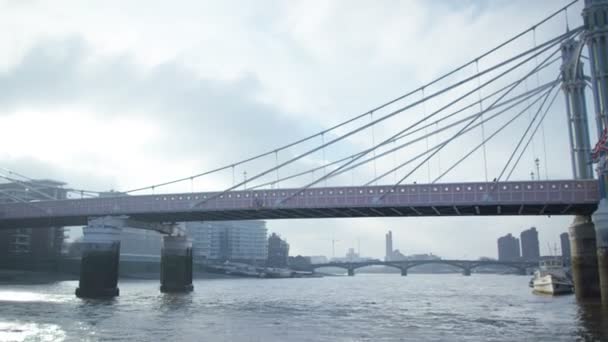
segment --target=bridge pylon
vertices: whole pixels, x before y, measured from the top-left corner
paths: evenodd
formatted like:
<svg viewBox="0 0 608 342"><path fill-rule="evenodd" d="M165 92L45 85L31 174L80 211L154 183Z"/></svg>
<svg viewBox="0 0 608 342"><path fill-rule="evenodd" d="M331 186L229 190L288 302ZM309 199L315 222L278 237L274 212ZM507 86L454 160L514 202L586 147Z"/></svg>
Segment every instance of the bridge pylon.
<svg viewBox="0 0 608 342"><path fill-rule="evenodd" d="M594 243L597 270L599 278L599 287L597 291L601 293L602 302L608 303L608 213L607 188L608 172L607 161L608 143L606 138L608 126L608 71L608 23L606 19L608 15L608 0L585 0L585 6L582 13L585 31L585 41L588 46L594 104L596 112L596 123L599 140L592 152L593 162L597 163L597 167L600 189L600 200L597 211L591 216L595 225ZM578 247L572 244L572 256L573 272L576 277L574 265L577 264L575 252ZM577 297L579 297L579 284L575 283ZM587 242L591 242L591 236L586 236ZM587 249L591 247L585 247L585 253L588 254ZM571 241L575 241L576 237L571 237ZM584 235L592 235L590 231Z"/></svg>
<svg viewBox="0 0 608 342"><path fill-rule="evenodd" d="M562 60L562 87L565 97L570 147L572 172L574 179L593 179L591 160L591 153L585 94L586 81L583 71L583 63L579 60L583 42L571 39L561 44ZM569 227L571 246L573 279L575 286L577 299L599 297L599 283L596 251L595 230L594 224L589 216L583 215L577 215Z"/></svg>

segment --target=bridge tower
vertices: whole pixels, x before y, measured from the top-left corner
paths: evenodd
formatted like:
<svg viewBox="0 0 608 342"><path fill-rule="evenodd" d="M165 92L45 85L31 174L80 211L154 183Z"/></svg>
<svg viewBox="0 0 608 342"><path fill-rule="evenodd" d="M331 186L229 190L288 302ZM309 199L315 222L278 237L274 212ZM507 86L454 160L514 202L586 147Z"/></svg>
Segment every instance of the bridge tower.
<svg viewBox="0 0 608 342"><path fill-rule="evenodd" d="M588 47L591 71L592 85L598 135L600 139L594 150L594 162L599 163L597 167L601 198L597 210L593 215L596 233L596 242L600 289L603 302L608 303L608 208L606 182L608 171L606 163L608 145L606 138L608 107L608 0L585 0L585 5L582 15L584 20L585 40ZM574 257L574 249L576 245L572 244L572 256Z"/></svg>
<svg viewBox="0 0 608 342"><path fill-rule="evenodd" d="M582 63L578 60L582 42L571 39L562 44L561 48L562 56L562 89L565 96L571 154L572 172L575 179L593 179L591 164L590 143L585 96L585 82ZM572 269L577 298L587 298L599 296L598 277L598 269L596 252L595 229L590 216L577 215L569 227L569 233L571 241Z"/></svg>

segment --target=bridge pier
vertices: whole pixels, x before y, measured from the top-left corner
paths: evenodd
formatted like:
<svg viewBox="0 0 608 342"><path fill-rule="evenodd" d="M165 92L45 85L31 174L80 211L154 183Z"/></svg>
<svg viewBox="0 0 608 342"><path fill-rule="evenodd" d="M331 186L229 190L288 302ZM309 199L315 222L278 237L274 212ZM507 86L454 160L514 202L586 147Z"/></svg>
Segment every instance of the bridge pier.
<svg viewBox="0 0 608 342"><path fill-rule="evenodd" d="M111 298L119 295L119 290L117 286L120 249L120 235L122 228L121 222L110 217L103 217L89 220L89 224L83 231L83 249L82 253L79 286L75 291L75 295L80 298Z"/></svg>
<svg viewBox="0 0 608 342"><path fill-rule="evenodd" d="M465 276L471 276L471 269L465 268L462 273Z"/></svg>
<svg viewBox="0 0 608 342"><path fill-rule="evenodd" d="M189 292L193 291L192 278L192 242L187 236L164 236L161 257L160 291L164 293L185 292Z"/></svg>
<svg viewBox="0 0 608 342"><path fill-rule="evenodd" d="M576 296L578 299L591 298L596 298L600 295L598 271L598 260L596 252L596 234L593 222L589 216L576 215L569 228L569 232L571 244L571 256L572 272Z"/></svg>
<svg viewBox="0 0 608 342"><path fill-rule="evenodd" d="M354 276L355 274L355 270L352 268L350 268L346 271L348 271L348 276Z"/></svg>
<svg viewBox="0 0 608 342"><path fill-rule="evenodd" d="M602 302L608 304L608 203L606 199L602 199L600 202L596 211L592 216L595 225L596 235L597 257L598 264L599 282L601 296Z"/></svg>
<svg viewBox="0 0 608 342"><path fill-rule="evenodd" d="M407 276L408 273L406 268L402 268L401 271L401 276Z"/></svg>

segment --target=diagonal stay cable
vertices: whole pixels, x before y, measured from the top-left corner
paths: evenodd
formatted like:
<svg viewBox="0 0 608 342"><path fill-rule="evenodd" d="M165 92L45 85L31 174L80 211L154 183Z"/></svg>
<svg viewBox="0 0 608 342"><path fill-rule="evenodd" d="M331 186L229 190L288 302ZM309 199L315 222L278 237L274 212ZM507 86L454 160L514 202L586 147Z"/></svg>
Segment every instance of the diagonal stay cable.
<svg viewBox="0 0 608 342"><path fill-rule="evenodd" d="M549 97L548 95L543 101L537 110L535 114L523 133L516 146L512 152L499 175L496 179L497 182L501 180L504 174L508 168L510 163L512 162L513 158L521 146L526 136L530 130L533 126L543 109Z"/></svg>
<svg viewBox="0 0 608 342"><path fill-rule="evenodd" d="M420 138L406 142L381 153L376 156L357 163L333 175L332 178L345 172L367 163L374 159L378 159L388 154L401 149L425 138L450 128L467 120L472 118L476 113L449 124L433 131ZM496 105L493 109L496 109L514 102L516 104L508 106L505 110L489 117L489 119L493 118L498 114L500 114L509 109L536 95L546 89L554 85L555 81L540 86L525 93L520 94ZM281 178L279 181L284 181L308 174L339 163L344 162L361 154L363 152L358 152L335 161ZM390 142L395 142L422 130L425 127L431 126L450 117L476 105L476 102L454 112L449 115L438 120L428 125L424 126L395 138ZM259 184L247 188L251 190L274 184L275 180Z"/></svg>
<svg viewBox="0 0 608 342"><path fill-rule="evenodd" d="M412 174L422 165L436 154L444 147L450 142L448 141L442 145L439 149L435 150L432 154L428 156L417 166L407 174L398 181L392 188L393 190L406 179ZM498 99L489 106L491 109L501 98L505 96L509 93L525 80L533 74L536 70L535 67L532 71L527 74L517 82L517 84L512 87L504 94ZM560 48L547 57L542 63L543 64L547 62L551 58L558 52L560 51ZM463 131L475 122L478 117L472 119L469 123L460 130ZM387 193L383 193L377 200L381 200L385 197ZM459 132L455 135L457 135L461 132ZM532 56L533 59L535 56Z"/></svg>
<svg viewBox="0 0 608 342"><path fill-rule="evenodd" d="M519 162L531 141L534 136L539 128L540 127L542 127L542 123L550 109L554 103L559 93L560 92L556 92L539 121L528 139L521 152L508 175L507 174L506 181L508 181L509 180L513 172L517 166Z"/></svg>
<svg viewBox="0 0 608 342"><path fill-rule="evenodd" d="M466 129L459 134L452 137L446 139L432 148L434 150L441 147L446 143L451 141L471 131L485 123L490 121L499 115L504 113L525 102L528 99L522 99L521 101L507 108L500 112L486 118L482 119L482 121L471 126ZM407 161L387 171L383 174L377 179L374 179L366 183L365 185L369 185L373 182L390 174L391 173L400 169L406 165L407 165L412 161ZM516 115L518 117L529 108L539 101L548 91L547 91L526 106L520 113ZM444 174L448 172L453 168L453 166L445 171ZM490 141L487 137L481 145L485 142ZM553 87L557 86L557 82L553 82ZM421 154L426 155L427 153ZM434 183L435 181L430 183Z"/></svg>
<svg viewBox="0 0 608 342"><path fill-rule="evenodd" d="M397 136L427 120L454 104L465 98L481 88L484 87L528 62L538 55L541 55L573 34L572 32L567 32L540 45L530 49L483 71L480 74L485 74L509 64L535 51L540 50L540 51L527 58L499 74L483 84L439 109L430 115L418 121L412 125L386 140L377 145L365 150L362 154L326 175L309 184L296 192L296 194L332 175L336 171L346 166L375 149L388 143ZM290 164L302 158L361 131L417 105L425 101L440 95L459 86L479 77L481 75L477 74L434 93L422 99L386 115L319 146L307 151L276 166L259 173L247 181L251 181L262 177L272 172L276 169ZM192 205L195 207L221 196L228 192L243 186L244 181L232 186ZM284 199L280 200L279 204L283 201L296 195L294 194ZM505 96L503 95L492 104L499 102ZM547 60L546 58L541 65L546 64ZM554 53L548 57L553 57Z"/></svg>
<svg viewBox="0 0 608 342"><path fill-rule="evenodd" d="M411 125L372 148L377 148L386 144L396 137L434 116L440 112L474 93L482 88L530 61L531 60L538 55L542 54L554 46L555 45L550 45L544 49L503 72L481 85L468 92L442 107L428 116L418 121ZM323 180L324 176L298 190L294 193L279 201L277 204L280 204L286 200L293 197L313 185ZM521 79L518 82L503 94L496 99L488 109L492 108L521 83ZM370 152L373 149L366 149L361 155L346 163L331 172L326 176L330 176L364 155ZM543 65L549 61L559 50L559 49L552 53L540 64ZM441 148L436 150L419 165L422 165L429 159L441 150ZM522 79L525 79L536 72L538 68L535 68ZM463 131L477 119L475 118L463 128ZM395 187L406 178L404 176L395 186ZM384 197L383 194L380 199Z"/></svg>
<svg viewBox="0 0 608 342"><path fill-rule="evenodd" d="M543 97L541 96L536 100L529 105L512 119L506 123L498 129L481 143L476 146L475 148L470 151L435 179L433 180L432 185L438 181L456 167L480 148L487 142L489 141L501 131L513 122L524 113L531 107L539 101ZM544 94L545 97L549 96L550 92L556 88L556 84L551 89Z"/></svg>
<svg viewBox="0 0 608 342"><path fill-rule="evenodd" d="M123 193L127 193L156 188L189 180L231 168L251 161L256 160L280 151L284 150L302 143L324 134L326 134L341 127L365 117L371 113L378 111L404 99L443 80L488 56L507 45L513 42L547 22L577 2L579 0L574 0L549 15L540 21L491 49L473 59L450 71L438 77L422 86L396 98L352 118L337 124L325 130L274 149L224 166L186 177L180 178L165 182L129 190ZM580 27L569 31L574 32L581 29Z"/></svg>

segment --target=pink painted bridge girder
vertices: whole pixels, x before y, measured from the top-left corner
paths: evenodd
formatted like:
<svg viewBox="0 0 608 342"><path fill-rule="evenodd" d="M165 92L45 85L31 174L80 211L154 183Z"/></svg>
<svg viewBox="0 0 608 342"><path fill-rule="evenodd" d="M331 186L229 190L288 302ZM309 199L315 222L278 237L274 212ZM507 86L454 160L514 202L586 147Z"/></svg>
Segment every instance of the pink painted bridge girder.
<svg viewBox="0 0 608 342"><path fill-rule="evenodd" d="M212 199L216 192L166 194L77 199L23 203L0 204L0 228L36 227L86 225L89 217L124 215L134 219L152 222L267 219L362 217L500 215L558 215L591 214L596 208L600 197L597 180L557 180L553 181L539 181L425 184L402 185L395 188L388 186L332 187L309 189L282 202L281 200L294 194L299 189L251 190L230 192Z"/></svg>

